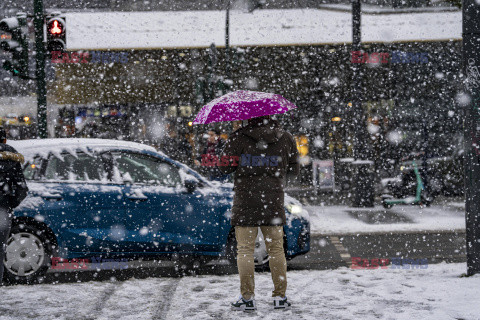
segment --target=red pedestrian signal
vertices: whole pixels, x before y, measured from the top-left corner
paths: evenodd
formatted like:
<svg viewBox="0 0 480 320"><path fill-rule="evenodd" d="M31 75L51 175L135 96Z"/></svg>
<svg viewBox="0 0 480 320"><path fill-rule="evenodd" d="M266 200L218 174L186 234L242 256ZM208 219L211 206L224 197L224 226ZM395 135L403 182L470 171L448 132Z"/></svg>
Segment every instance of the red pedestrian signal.
<svg viewBox="0 0 480 320"><path fill-rule="evenodd" d="M47 52L58 51L64 51L66 48L66 24L64 16L55 16L48 20L46 27L47 33Z"/></svg>
<svg viewBox="0 0 480 320"><path fill-rule="evenodd" d="M55 19L55 18L49 21L47 28L49 34L55 36L59 36L63 34L65 26L64 27L64 22L59 19Z"/></svg>
<svg viewBox="0 0 480 320"><path fill-rule="evenodd" d="M63 25L60 24L58 20L53 20L50 25L50 33L54 35L60 35L63 31Z"/></svg>

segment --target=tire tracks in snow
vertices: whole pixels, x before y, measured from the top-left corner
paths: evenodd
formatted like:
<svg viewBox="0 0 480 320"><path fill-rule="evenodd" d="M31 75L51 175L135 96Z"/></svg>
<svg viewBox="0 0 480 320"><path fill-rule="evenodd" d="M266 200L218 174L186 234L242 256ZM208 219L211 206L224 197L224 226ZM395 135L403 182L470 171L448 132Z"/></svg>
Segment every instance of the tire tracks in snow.
<svg viewBox="0 0 480 320"><path fill-rule="evenodd" d="M93 307L89 315L84 319L97 319L99 314L101 314L108 301L121 285L121 282L112 282L114 283L109 283L99 296L97 302Z"/></svg>
<svg viewBox="0 0 480 320"><path fill-rule="evenodd" d="M166 320L171 304L172 300L174 297L175 293L180 281L183 278L171 278L160 286L159 291L160 293L156 300L155 309L152 320Z"/></svg>

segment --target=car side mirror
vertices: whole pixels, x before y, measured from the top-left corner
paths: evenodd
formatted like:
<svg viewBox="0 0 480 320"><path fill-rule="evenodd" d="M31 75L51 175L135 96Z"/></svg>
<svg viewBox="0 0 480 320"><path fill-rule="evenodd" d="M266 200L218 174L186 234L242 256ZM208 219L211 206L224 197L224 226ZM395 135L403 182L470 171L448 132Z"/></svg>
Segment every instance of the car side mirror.
<svg viewBox="0 0 480 320"><path fill-rule="evenodd" d="M184 183L184 185L188 193L193 193L195 191L199 184L197 181L193 180L185 180Z"/></svg>

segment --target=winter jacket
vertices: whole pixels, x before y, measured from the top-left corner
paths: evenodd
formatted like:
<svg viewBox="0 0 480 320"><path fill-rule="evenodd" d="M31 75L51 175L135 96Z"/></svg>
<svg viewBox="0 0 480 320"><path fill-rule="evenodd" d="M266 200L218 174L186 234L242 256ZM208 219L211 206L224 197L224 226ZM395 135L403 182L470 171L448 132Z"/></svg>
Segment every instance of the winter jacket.
<svg viewBox="0 0 480 320"><path fill-rule="evenodd" d="M11 210L17 205L15 199L12 198L10 187L12 185L19 185L26 186L21 165L24 160L23 156L17 152L14 148L6 144L0 143L0 206Z"/></svg>
<svg viewBox="0 0 480 320"><path fill-rule="evenodd" d="M285 225L286 221L284 205L284 187L287 173L298 174L299 168L297 160L298 154L296 143L292 135L279 127L278 123L271 120L267 123L253 123L234 132L226 142L222 155L222 165L218 168L225 173L234 173L234 197L231 224L235 226L260 226Z"/></svg>

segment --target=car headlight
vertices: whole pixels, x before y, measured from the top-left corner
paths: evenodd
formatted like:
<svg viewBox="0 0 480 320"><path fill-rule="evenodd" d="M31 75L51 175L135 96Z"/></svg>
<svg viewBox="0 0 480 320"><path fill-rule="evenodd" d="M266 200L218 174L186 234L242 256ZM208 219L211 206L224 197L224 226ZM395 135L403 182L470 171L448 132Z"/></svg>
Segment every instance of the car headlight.
<svg viewBox="0 0 480 320"><path fill-rule="evenodd" d="M301 216L303 210L302 206L295 204L290 204L286 206L287 210L292 214L297 216Z"/></svg>

